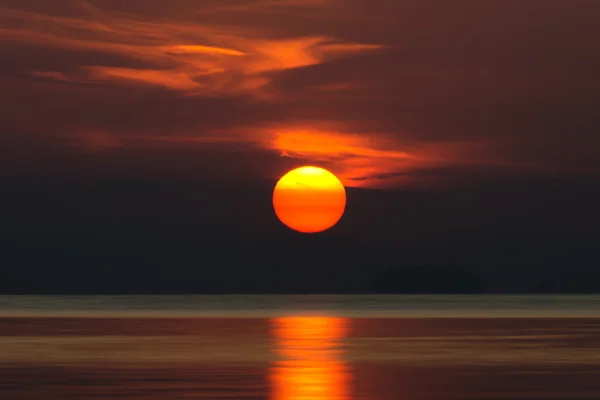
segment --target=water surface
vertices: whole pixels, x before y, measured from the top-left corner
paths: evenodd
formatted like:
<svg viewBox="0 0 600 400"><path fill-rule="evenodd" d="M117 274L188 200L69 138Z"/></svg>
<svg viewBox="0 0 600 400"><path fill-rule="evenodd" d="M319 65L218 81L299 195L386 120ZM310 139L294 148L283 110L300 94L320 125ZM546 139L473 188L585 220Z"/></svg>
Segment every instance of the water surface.
<svg viewBox="0 0 600 400"><path fill-rule="evenodd" d="M332 314L350 317L476 317L600 317L600 295L555 295L551 296L537 295L260 295L209 295L85 296L0 296L0 316L28 315L32 316L41 315L102 316L110 315L133 316L179 316L202 317L206 316L255 317L285 316L291 314Z"/></svg>
<svg viewBox="0 0 600 400"><path fill-rule="evenodd" d="M477 399L512 400L539 399L572 400L600 398L600 326L597 297L564 297L358 296L194 296L16 297L0 297L0 399L259 399L282 400L428 400Z"/></svg>

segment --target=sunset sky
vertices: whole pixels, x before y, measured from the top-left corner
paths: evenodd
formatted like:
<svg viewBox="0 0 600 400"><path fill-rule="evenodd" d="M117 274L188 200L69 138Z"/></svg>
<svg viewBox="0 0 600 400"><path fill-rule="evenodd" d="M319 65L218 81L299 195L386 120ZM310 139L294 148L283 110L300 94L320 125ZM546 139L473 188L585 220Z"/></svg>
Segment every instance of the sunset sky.
<svg viewBox="0 0 600 400"><path fill-rule="evenodd" d="M347 186L379 187L446 184L448 174L452 180L480 180L482 175L568 175L597 177L600 172L598 153L600 120L600 80L598 76L600 37L597 25L600 15L600 5L595 1L487 1L309 0L173 0L87 1L3 0L0 7L1 81L2 167L5 175L87 174L110 177L212 179L213 171L220 170L220 179L274 179L295 165L318 163L339 175Z"/></svg>
<svg viewBox="0 0 600 400"><path fill-rule="evenodd" d="M358 198L349 191L347 212L337 234L388 243L422 254L430 246L438 257L450 232L497 243L497 235L514 238L514 232L589 236L598 232L596 189L600 188L600 50L600 2L593 0L202 0L3 0L0 4L0 178L17 189L26 185L52 187L43 204L34 204L28 191L10 194L9 225L51 232L57 221L82 220L69 212L117 222L132 209L146 220L184 221L213 227L250 226L253 231L276 232L269 197L253 196L252 188L271 187L285 172L300 165L316 165L334 172L348 188L364 189ZM165 186L177 182L213 189L195 197L175 194L162 186L130 198L114 189L109 193L95 182L151 182ZM84 182L105 196L74 194L82 187L70 182ZM485 248L463 240L464 249ZM139 211L151 201L155 211ZM205 201L195 209L193 199Z"/></svg>

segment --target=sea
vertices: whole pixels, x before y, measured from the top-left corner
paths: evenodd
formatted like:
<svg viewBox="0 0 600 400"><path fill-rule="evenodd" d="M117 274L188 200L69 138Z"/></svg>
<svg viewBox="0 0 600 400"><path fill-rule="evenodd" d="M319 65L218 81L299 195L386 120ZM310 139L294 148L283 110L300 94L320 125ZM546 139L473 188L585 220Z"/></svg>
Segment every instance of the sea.
<svg viewBox="0 0 600 400"><path fill-rule="evenodd" d="M600 296L424 295L202 295L162 296L36 296L0 295L0 400L124 399L154 399L385 400L600 400Z"/></svg>

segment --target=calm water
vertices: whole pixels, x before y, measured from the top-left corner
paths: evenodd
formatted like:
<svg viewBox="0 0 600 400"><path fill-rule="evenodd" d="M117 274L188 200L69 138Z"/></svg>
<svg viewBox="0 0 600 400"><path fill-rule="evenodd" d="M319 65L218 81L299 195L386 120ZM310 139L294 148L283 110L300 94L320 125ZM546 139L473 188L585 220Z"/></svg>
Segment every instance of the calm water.
<svg viewBox="0 0 600 400"><path fill-rule="evenodd" d="M64 297L0 296L0 399L212 399L345 400L556 399L600 399L600 297L482 296L136 296Z"/></svg>
<svg viewBox="0 0 600 400"><path fill-rule="evenodd" d="M332 314L348 317L472 317L600 317L600 296L587 295L577 296L518 296L496 295L483 296L373 295L184 295L180 296L0 296L0 316L78 315L163 316L167 317L178 316L201 317L211 316L248 317L262 317L285 316L292 314Z"/></svg>

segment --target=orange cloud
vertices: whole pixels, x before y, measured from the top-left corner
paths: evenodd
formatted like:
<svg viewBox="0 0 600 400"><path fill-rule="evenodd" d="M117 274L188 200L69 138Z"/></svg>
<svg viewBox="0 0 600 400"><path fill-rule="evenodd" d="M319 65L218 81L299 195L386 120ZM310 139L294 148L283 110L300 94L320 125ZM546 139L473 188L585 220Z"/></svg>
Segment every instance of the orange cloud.
<svg viewBox="0 0 600 400"><path fill-rule="evenodd" d="M216 47L199 45L173 45L171 46L167 46L161 47L165 52L175 54L204 54L223 55L242 56L246 54L236 50Z"/></svg>
<svg viewBox="0 0 600 400"><path fill-rule="evenodd" d="M202 88L200 84L192 79L189 74L181 73L173 73L172 71L154 70L146 70L127 68L101 67L87 67L90 72L89 79L93 80L116 81L123 81L136 82L164 87L169 89L182 90L189 90Z"/></svg>
<svg viewBox="0 0 600 400"><path fill-rule="evenodd" d="M282 156L286 157L302 159L329 166L338 176L346 186L360 186L373 185L374 182L364 178L407 170L434 161L430 158L415 152L396 150L398 143L379 137L312 130L281 129L274 132L270 140L263 144L268 148L279 151Z"/></svg>
<svg viewBox="0 0 600 400"><path fill-rule="evenodd" d="M54 71L30 71L29 74L43 79L50 79L58 81L73 81L73 78L66 74L62 72Z"/></svg>
<svg viewBox="0 0 600 400"><path fill-rule="evenodd" d="M318 64L322 62L340 55L378 49L379 45L356 44L350 43L335 43L331 39L324 37L304 37L294 39L261 41L254 44L256 53L263 57L257 57L254 63L252 63L251 70L258 72L273 70L294 68Z"/></svg>
<svg viewBox="0 0 600 400"><path fill-rule="evenodd" d="M341 129L334 127L330 129L314 123L319 127L308 129L280 127L269 130L270 134L262 139L260 146L279 152L282 157L303 160L298 164L311 164L324 167L334 172L347 187L383 187L396 185L431 184L421 173L447 167L454 167L480 165L504 165L486 156L486 144L479 142L448 142L440 141L421 144L416 140L394 138L390 135L371 133L354 134L345 132Z"/></svg>
<svg viewBox="0 0 600 400"><path fill-rule="evenodd" d="M379 45L341 42L324 36L297 37L284 39L273 37L269 32L237 26L220 26L193 24L188 22L145 19L137 15L118 14L87 7L81 17L59 16L13 10L0 10L0 33L5 41L54 48L70 49L75 52L92 51L121 57L132 62L144 62L148 66L143 68L126 67L122 65L67 65L68 70L80 69L76 76L60 70L45 71L37 69L29 73L48 79L87 82L109 81L119 84L147 84L195 94L227 94L239 92L261 95L259 89L270 81L264 73L317 64L345 55L377 49ZM270 4L257 3L254 7L270 7Z"/></svg>

